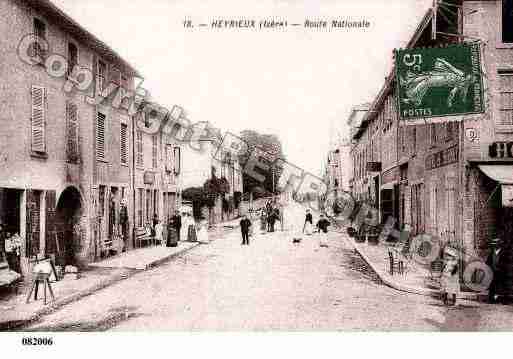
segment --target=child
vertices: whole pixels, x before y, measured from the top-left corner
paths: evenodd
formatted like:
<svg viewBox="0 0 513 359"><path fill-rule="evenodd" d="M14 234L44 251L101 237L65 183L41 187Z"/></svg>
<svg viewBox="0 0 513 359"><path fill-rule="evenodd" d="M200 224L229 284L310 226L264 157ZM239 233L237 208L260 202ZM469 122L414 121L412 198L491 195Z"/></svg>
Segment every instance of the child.
<svg viewBox="0 0 513 359"><path fill-rule="evenodd" d="M450 249L446 249L444 252L444 265L442 274L441 287L443 303L446 305L449 305L449 296L453 297L452 298L452 305L456 305L456 298L460 288L459 277L459 269L457 261L456 253Z"/></svg>
<svg viewBox="0 0 513 359"><path fill-rule="evenodd" d="M316 226L318 230L319 235L320 243L319 242L320 247L328 247L327 242L328 226L330 226L330 222L325 218L323 214L321 214Z"/></svg>

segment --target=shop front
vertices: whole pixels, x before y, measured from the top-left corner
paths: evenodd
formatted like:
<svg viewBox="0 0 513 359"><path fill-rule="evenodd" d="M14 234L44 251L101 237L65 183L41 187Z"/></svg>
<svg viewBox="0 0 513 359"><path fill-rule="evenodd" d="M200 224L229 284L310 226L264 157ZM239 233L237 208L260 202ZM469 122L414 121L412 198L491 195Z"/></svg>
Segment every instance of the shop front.
<svg viewBox="0 0 513 359"><path fill-rule="evenodd" d="M513 164L506 164L494 162L482 163L477 165L481 176L478 189L481 198L478 202L480 205L476 214L476 234L479 240L479 246L484 254L489 248L489 243L496 238L501 240L502 254L499 263L499 269L502 275L502 279L499 290L504 294L509 294L513 293Z"/></svg>
<svg viewBox="0 0 513 359"><path fill-rule="evenodd" d="M400 216L400 174L399 167L397 166L383 172L381 176L380 199L380 210L382 223L386 223L387 219L390 217L394 219L397 227Z"/></svg>

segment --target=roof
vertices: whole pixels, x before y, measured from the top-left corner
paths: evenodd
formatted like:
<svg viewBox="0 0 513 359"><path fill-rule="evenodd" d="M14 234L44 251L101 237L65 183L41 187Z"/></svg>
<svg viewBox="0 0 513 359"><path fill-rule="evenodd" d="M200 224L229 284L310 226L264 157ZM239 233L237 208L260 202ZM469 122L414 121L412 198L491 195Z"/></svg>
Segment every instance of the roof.
<svg viewBox="0 0 513 359"><path fill-rule="evenodd" d="M107 60L115 63L121 65L120 70L132 76L142 77L138 71L111 48L78 23L49 0L22 0L39 13L52 20L65 31L73 36L76 40L80 40L92 49L96 51L100 54Z"/></svg>
<svg viewBox="0 0 513 359"><path fill-rule="evenodd" d="M366 128L369 122L377 116L378 112L377 110L382 104L392 89L394 82L395 67L393 66L383 85L366 114L359 128L352 137L356 139L359 138ZM406 48L411 48L415 46L423 34L433 18L433 9L429 8L426 12L409 41Z"/></svg>

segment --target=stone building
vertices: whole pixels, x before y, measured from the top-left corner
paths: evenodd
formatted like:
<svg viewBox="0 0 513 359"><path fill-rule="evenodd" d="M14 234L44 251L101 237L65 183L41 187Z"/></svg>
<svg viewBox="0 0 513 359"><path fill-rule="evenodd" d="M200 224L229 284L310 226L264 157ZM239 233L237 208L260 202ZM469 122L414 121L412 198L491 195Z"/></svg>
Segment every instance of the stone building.
<svg viewBox="0 0 513 359"><path fill-rule="evenodd" d="M10 231L19 233L23 239L21 254L22 272L28 274L35 258L52 255L62 264L79 264L93 260L103 253L123 246L115 229L123 197L129 214L133 208L131 179L132 155L129 150L132 139L132 119L122 107L116 109L106 101L101 105L91 105L85 97L93 98L111 82L128 91L133 91L133 76L140 76L135 69L108 46L79 25L49 1L7 0L0 2L0 49L2 56L0 67L1 88L0 100L0 219ZM59 67L48 66L54 54L61 54L71 70L75 64L93 74L93 84L83 91L76 89L64 91L71 71L59 73ZM19 44L29 34L36 34L38 39L25 48Z"/></svg>
<svg viewBox="0 0 513 359"><path fill-rule="evenodd" d="M510 291L513 287L513 250L512 207L513 161L512 149L513 134L513 1L508 0L450 1L456 15L451 20L431 8L425 15L406 47L442 47L452 43L478 41L480 45L484 89L485 112L481 114L428 119L409 125L399 119L395 104L395 82L392 70L363 120L353 133L352 159L354 172L353 191L356 197L371 197L379 208L382 222L390 215L395 219L398 227L411 226L412 234L427 233L446 243L461 247L471 256L484 258L489 251L489 241L497 237L502 238L506 249L502 265L506 275L504 289Z"/></svg>

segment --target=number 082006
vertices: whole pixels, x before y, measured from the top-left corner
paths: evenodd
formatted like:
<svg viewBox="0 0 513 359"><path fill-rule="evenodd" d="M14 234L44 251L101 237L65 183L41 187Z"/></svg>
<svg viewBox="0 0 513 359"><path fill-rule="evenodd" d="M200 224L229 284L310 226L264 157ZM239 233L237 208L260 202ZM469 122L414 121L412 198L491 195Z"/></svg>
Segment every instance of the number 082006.
<svg viewBox="0 0 513 359"><path fill-rule="evenodd" d="M23 337L22 340L22 345L27 345L42 346L44 345L49 346L54 344L53 339L54 338L48 337Z"/></svg>

